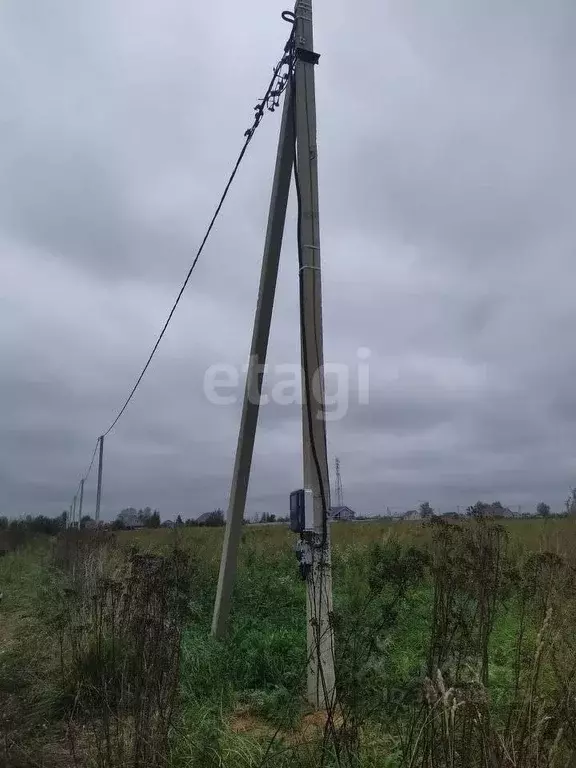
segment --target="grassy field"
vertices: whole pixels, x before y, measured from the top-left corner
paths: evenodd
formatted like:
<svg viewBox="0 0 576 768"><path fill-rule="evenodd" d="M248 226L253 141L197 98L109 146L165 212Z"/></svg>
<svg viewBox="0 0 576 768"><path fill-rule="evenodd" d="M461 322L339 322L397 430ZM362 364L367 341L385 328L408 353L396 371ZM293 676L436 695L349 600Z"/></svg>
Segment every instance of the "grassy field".
<svg viewBox="0 0 576 768"><path fill-rule="evenodd" d="M73 533L55 539L35 538L0 560L0 765L13 766L224 766L431 766L576 766L576 520L467 521L463 524L358 522L332 525L334 601L338 702L328 715L309 712L304 699L306 657L305 594L292 547L295 539L284 526L247 526L243 532L230 635L224 643L212 640L209 631L223 532L217 528L190 528L111 534Z"/></svg>

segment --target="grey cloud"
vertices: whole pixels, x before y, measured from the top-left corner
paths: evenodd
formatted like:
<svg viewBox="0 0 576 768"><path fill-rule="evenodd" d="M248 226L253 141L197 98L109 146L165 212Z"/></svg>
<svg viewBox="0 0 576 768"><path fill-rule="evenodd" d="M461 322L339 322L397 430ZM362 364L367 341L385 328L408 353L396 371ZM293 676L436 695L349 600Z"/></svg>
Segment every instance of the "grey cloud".
<svg viewBox="0 0 576 768"><path fill-rule="evenodd" d="M546 3L511 1L493 10L478 2L435 1L431 4L370 0L358 14L344 0L315 2L320 178L326 360L350 366L351 405L344 419L327 424L330 456L341 455L347 503L365 512L380 512L384 506L412 506L427 497L438 507L500 496L508 504L535 505L542 497L558 508L574 475L573 257L576 235L572 212L576 175L574 83L576 13L568 0ZM0 130L0 306L1 483L0 514L59 513L69 502L99 433L106 429L139 372L194 253L287 32L276 7L256 2L247 21L244 8L218 0L209 7L181 2L43 4L10 0L0 9L0 92L4 109ZM151 369L118 427L106 440L104 508L109 517L128 504L158 506L165 515L194 514L226 504L240 415L241 386L234 406L213 406L203 392L204 373L212 364L229 363L241 369L248 355L278 126L278 114L265 116L216 229ZM287 492L301 483L300 408L271 405L262 409L247 511L285 510ZM271 364L299 361L294 204L291 200L269 351ZM370 405L357 406L354 374L359 346L372 350ZM87 485L87 507L94 507L94 476Z"/></svg>
<svg viewBox="0 0 576 768"><path fill-rule="evenodd" d="M389 27L379 56L373 58L374 77L359 81L355 104L370 104L375 112L379 101L387 107L379 120L356 120L346 167L349 187L363 190L362 204L349 209L340 219L382 233L395 229L404 240L421 245L421 259L441 263L448 259L452 269L459 263L476 274L491 265L496 275L510 263L520 267L524 249L550 237L559 227L571 229L571 201L574 190L574 153L568 149L576 115L570 100L565 98L559 83L568 88L575 61L566 43L566 28L574 29L575 13L568 3L532 7L530 13L522 3L508 3L495 15L475 2L458 11L453 4L438 2L426 9L398 3L387 4ZM371 90L378 79L379 89Z"/></svg>

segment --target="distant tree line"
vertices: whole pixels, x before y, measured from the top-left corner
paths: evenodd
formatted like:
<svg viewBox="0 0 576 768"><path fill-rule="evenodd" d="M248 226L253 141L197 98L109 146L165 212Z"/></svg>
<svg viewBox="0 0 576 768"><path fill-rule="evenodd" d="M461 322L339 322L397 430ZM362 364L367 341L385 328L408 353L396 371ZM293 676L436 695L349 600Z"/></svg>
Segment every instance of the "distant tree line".
<svg viewBox="0 0 576 768"><path fill-rule="evenodd" d="M507 518L515 516L511 509L505 506L499 501L487 502L479 501L474 504L466 508L464 515L469 517L478 518L486 517ZM435 511L427 500L419 504L419 510L411 510L406 513L406 516L413 517L419 516L423 519L429 519L434 516ZM576 488L574 488L565 503L566 515L576 515ZM536 507L536 516L540 517L547 518L551 515L551 506L544 502L539 502ZM455 517L462 516L454 512L448 512L441 516ZM533 516L530 514L525 514L521 516Z"/></svg>
<svg viewBox="0 0 576 768"><path fill-rule="evenodd" d="M158 528L163 525L167 527L182 527L201 526L216 527L225 525L225 515L222 509L218 508L197 518L189 518L184 521L179 513L175 522L167 521L162 525L160 513L157 509L153 510L149 507L142 509L137 509L133 507L129 507L122 510L112 524L112 528L116 530L128 530L136 528Z"/></svg>
<svg viewBox="0 0 576 768"><path fill-rule="evenodd" d="M162 526L171 527L223 527L226 522L225 513L220 507L197 518L184 519L179 514L175 522L167 521L162 525L160 511L147 506L141 509L130 507L123 509L109 526L114 530L128 530L136 528L156 529ZM29 536L40 535L54 536L67 528L68 512L64 510L58 517L50 517L43 515L34 516L29 515L18 519L0 518L0 554L24 543ZM465 509L465 516L474 518L491 517L513 517L513 512L499 501L487 502L479 501ZM409 511L406 516L412 519L419 517L425 520L433 517L438 514L427 500L419 504L419 509ZM244 519L243 524L256 523L287 523L289 518L277 516L273 513L264 513L253 521ZM570 494L566 500L564 513L556 516L576 515L576 487L570 489ZM536 516L546 519L552 516L550 505L542 501L536 505ZM81 528L90 527L95 523L89 515L84 515L79 523ZM451 517L462 517L454 512L441 515ZM370 519L386 519L386 516L378 515ZM364 518L357 516L359 520Z"/></svg>
<svg viewBox="0 0 576 768"><path fill-rule="evenodd" d="M63 512L60 516L54 518L41 515L34 517L29 515L24 518L10 520L5 517L0 517L0 531L20 531L32 534L42 534L55 535L66 527L67 513Z"/></svg>

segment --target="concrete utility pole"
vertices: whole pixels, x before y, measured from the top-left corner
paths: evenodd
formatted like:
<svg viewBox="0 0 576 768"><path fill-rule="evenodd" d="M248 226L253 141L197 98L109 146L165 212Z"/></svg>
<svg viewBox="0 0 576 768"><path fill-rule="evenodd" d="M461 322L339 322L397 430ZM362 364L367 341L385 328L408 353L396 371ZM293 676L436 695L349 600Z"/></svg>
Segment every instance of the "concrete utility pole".
<svg viewBox="0 0 576 768"><path fill-rule="evenodd" d="M295 68L293 81L286 90L269 212L260 284L228 512L211 633L220 638L226 632L255 439L263 377L292 170L296 162L300 210L299 226L302 382L303 390L303 460L304 488L311 490L313 501L312 561L307 580L308 697L317 709L331 706L334 693L333 635L330 619L332 600L329 529L327 519L330 501L324 406L323 353L319 223L314 69L319 57L313 52L312 9L310 0L297 0L294 15Z"/></svg>
<svg viewBox="0 0 576 768"><path fill-rule="evenodd" d="M300 267L301 343L303 383L303 445L304 487L312 490L314 537L311 548L312 564L307 580L307 604L308 700L318 710L332 706L335 685L333 631L331 626L332 592L328 513L331 508L324 407L323 345L318 183L314 65L317 60L313 47L312 0L300 0L296 4L295 40L298 54L295 66L295 102L297 149L296 165L301 197L300 234L301 263Z"/></svg>
<svg viewBox="0 0 576 768"><path fill-rule="evenodd" d="M251 348L235 462L231 487L225 535L212 626L214 636L221 637L225 634L230 610L230 602L237 562L237 555L243 520L258 417L263 378L284 228L294 153L294 138L290 85L285 97L268 220Z"/></svg>
<svg viewBox="0 0 576 768"><path fill-rule="evenodd" d="M336 479L336 488L337 506L341 507L344 506L343 495L343 491L341 475L340 466L340 459L336 457L335 461Z"/></svg>
<svg viewBox="0 0 576 768"><path fill-rule="evenodd" d="M73 525L77 524L76 523L76 508L77 496L75 495L73 499L72 512L72 517Z"/></svg>
<svg viewBox="0 0 576 768"><path fill-rule="evenodd" d="M83 503L84 487L84 478L82 478L80 482L80 489L79 506L78 515L79 525L80 525L82 518Z"/></svg>
<svg viewBox="0 0 576 768"><path fill-rule="evenodd" d="M104 436L101 436L99 440L100 441L99 448L99 461L98 470L97 491L96 504L95 517L95 521L97 524L100 520L100 513L101 499L102 483L103 461L103 452Z"/></svg>

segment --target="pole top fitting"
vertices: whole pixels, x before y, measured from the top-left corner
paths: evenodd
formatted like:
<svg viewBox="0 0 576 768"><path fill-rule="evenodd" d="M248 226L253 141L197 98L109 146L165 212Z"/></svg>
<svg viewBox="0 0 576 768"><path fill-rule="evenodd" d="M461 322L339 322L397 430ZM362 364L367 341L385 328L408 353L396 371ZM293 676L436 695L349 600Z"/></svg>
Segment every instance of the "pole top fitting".
<svg viewBox="0 0 576 768"><path fill-rule="evenodd" d="M305 48L301 47L295 47L295 53L296 59L303 61L303 62L315 65L319 63L320 54L314 52Z"/></svg>

